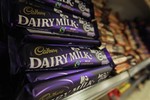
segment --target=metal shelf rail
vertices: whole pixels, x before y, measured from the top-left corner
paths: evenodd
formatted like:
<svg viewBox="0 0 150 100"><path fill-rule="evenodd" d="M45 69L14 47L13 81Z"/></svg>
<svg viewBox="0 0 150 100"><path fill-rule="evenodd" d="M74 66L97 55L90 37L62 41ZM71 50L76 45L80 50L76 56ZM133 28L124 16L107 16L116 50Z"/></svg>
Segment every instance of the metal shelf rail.
<svg viewBox="0 0 150 100"><path fill-rule="evenodd" d="M122 95L120 100L126 100L127 97L133 92L137 85L143 81L147 76L148 75L145 75L141 77L133 83L131 87Z"/></svg>
<svg viewBox="0 0 150 100"><path fill-rule="evenodd" d="M147 67L149 64L150 66L150 58L149 58L145 60L139 64L128 70L129 74L131 77L135 75L135 74L139 72L143 69Z"/></svg>

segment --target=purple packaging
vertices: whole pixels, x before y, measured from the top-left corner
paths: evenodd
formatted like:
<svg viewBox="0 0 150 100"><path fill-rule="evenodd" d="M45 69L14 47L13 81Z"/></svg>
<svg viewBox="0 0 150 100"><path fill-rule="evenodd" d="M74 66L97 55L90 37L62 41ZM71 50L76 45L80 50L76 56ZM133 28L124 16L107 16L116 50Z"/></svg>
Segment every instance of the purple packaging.
<svg viewBox="0 0 150 100"><path fill-rule="evenodd" d="M63 99L63 98L76 92L92 85L96 83L100 82L109 76L109 74L112 69L112 67L108 66L105 66L101 67L89 70L85 72L77 74L64 77L58 78L54 80L49 80L38 82L32 83L32 84L30 83L24 86L24 87L20 93L17 99L18 100L58 100Z"/></svg>
<svg viewBox="0 0 150 100"><path fill-rule="evenodd" d="M54 79L55 78L62 77L70 75L75 74L86 71L88 69L78 69L74 70L67 70L57 71L53 71L39 72L30 72L26 73L27 78L29 81L29 82L33 83L34 82L46 80Z"/></svg>
<svg viewBox="0 0 150 100"><path fill-rule="evenodd" d="M89 19L94 19L93 2L92 4L91 0L34 0L32 1L36 1L36 2L41 4L45 6L59 8L57 9L62 9L69 13L72 13Z"/></svg>
<svg viewBox="0 0 150 100"><path fill-rule="evenodd" d="M32 34L25 29L21 28L16 28L12 30L10 34L11 34L12 37L14 37L20 41L18 42L23 42L21 41L28 43L41 43L45 44L45 43L49 44L64 45L80 46L93 47L102 45L100 44L102 43L98 40L92 39L88 39L72 38L67 37L55 36L51 36L36 34Z"/></svg>
<svg viewBox="0 0 150 100"><path fill-rule="evenodd" d="M47 44L25 44L17 50L20 57L19 59L21 60L21 67L25 69L27 71L34 71L51 70L55 70L70 69L83 68L83 69L88 67L91 68L98 66L100 66L110 64L112 67L114 64L110 55L106 49L107 48L105 48L101 50L97 49L93 49L82 47L61 46Z"/></svg>
<svg viewBox="0 0 150 100"><path fill-rule="evenodd" d="M54 8L50 8L42 7L38 5L30 3L25 0L27 2L20 2L18 1L14 7L15 7L14 12L15 12L14 17L13 19L12 17L12 23L14 27L16 26L20 28L24 28L30 32L28 33L35 34L51 36L52 35L66 37L78 38L93 39L98 39L99 34L98 31L96 22L90 22L78 16L68 13L62 11L62 10Z"/></svg>
<svg viewBox="0 0 150 100"><path fill-rule="evenodd" d="M10 66L11 74L15 74L19 72L20 71L40 71L53 70L72 69L76 69L78 68L83 69L88 67L91 68L98 66L109 64L113 67L114 67L114 64L109 53L105 48L102 50L91 48L91 49L87 47L77 47L60 45L48 44L38 44L19 42L10 36L8 38L9 41L8 42L10 62Z"/></svg>
<svg viewBox="0 0 150 100"><path fill-rule="evenodd" d="M99 40L88 39L84 39L70 38L61 37L55 36L51 36L37 35L26 35L24 39L25 42L32 43L40 43L38 42L42 43L46 43L60 45L58 44L65 45L80 46L92 47L96 46L100 46L101 44Z"/></svg>

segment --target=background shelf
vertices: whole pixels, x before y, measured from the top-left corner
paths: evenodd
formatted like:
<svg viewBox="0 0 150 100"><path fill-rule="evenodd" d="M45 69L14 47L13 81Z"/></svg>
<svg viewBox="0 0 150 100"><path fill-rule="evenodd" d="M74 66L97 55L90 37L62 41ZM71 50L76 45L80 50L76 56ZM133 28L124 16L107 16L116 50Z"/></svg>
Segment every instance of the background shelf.
<svg viewBox="0 0 150 100"><path fill-rule="evenodd" d="M126 100L127 97L133 92L137 85L143 81L147 76L148 75L145 75L141 77L133 83L131 87L122 95L120 100Z"/></svg>
<svg viewBox="0 0 150 100"><path fill-rule="evenodd" d="M132 77L133 76L140 71L145 68L149 65L150 65L150 58L149 58L145 60L139 64L128 70L130 76Z"/></svg>

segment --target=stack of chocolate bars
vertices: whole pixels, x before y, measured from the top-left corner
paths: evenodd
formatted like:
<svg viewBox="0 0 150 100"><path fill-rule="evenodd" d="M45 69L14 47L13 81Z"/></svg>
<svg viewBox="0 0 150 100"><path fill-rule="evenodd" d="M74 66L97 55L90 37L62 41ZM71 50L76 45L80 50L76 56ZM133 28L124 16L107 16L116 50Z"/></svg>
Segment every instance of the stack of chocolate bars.
<svg viewBox="0 0 150 100"><path fill-rule="evenodd" d="M7 61L2 68L3 69L1 73L6 73L2 75L6 77L0 85L0 100L1 98L1 94L5 94L6 98L9 90L11 100L59 100L64 98L78 91L90 86L103 80L109 77L111 72L115 72L115 75L120 73L141 62L149 57L149 53L146 47L140 38L138 34L139 32L134 22L121 22L121 21L117 13L114 12L106 6L106 0L34 0L1 0L0 3L0 27L2 28L0 34L0 59L3 64L3 61ZM4 83L6 88L7 87L12 89L8 89L4 88ZM7 91L4 93L2 93L3 90ZM8 84L10 81L10 85Z"/></svg>
<svg viewBox="0 0 150 100"><path fill-rule="evenodd" d="M112 60L110 55L106 48L99 49L98 47L101 45L99 38L99 33L96 21L95 20L93 4L90 0L13 0L10 5L11 5L11 30L8 36L8 42L11 72L18 84L13 84L17 87L14 95L17 100L59 100L80 90L90 86L103 80L108 77L114 66L113 60ZM20 81L18 82L17 77Z"/></svg>
<svg viewBox="0 0 150 100"><path fill-rule="evenodd" d="M119 19L114 15L113 14L112 10L106 7L106 0L99 0L101 1L101 5L98 5L95 3L99 1L97 0L93 0L93 1L95 5L94 7L95 11L96 20L98 25L98 29L101 34L99 38L102 43L102 46L99 48L105 47L107 48L111 55L113 60L116 65L115 70L116 73L119 73L125 70L129 67L129 64L127 63L126 62L131 59L134 58L130 55L125 55L125 49L124 47L128 41L125 38L121 31L122 31L122 27L119 26L120 24L121 23ZM121 66L121 68L118 67ZM119 25L118 24L119 22ZM124 66L126 67L123 67Z"/></svg>
<svg viewBox="0 0 150 100"><path fill-rule="evenodd" d="M109 9L106 5L106 0L100 0L98 1L102 3L101 4L97 5L98 0L93 0L94 4L95 13L95 17L98 25L98 29L101 34L99 38L101 41L103 46L100 47L106 47L108 51L112 57L113 60L116 65L115 67L115 71L116 73L120 73L128 69L132 66L134 66L144 60L149 57L148 49L145 46L140 39L139 34L138 36L138 31L136 28L136 24L132 22L121 22L117 12L115 12L111 9Z"/></svg>

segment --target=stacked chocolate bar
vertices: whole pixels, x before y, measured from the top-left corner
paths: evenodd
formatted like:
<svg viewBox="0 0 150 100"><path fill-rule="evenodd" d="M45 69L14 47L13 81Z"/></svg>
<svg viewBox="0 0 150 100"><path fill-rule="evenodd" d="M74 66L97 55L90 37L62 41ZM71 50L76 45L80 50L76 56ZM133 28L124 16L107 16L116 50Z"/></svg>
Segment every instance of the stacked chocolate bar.
<svg viewBox="0 0 150 100"><path fill-rule="evenodd" d="M128 31L128 39L130 39L131 35L129 34L132 34L132 37L130 41L131 43L129 44L133 44L134 43L134 45L132 45L132 49L139 55L140 61L139 62L148 58L149 56L149 52L146 46L142 40L142 37L141 39L140 34L144 34L145 33L140 33L140 31L138 27L138 24L137 23L133 21L134 22L129 22L128 24L128 28L126 34ZM133 42L134 40L135 42Z"/></svg>
<svg viewBox="0 0 150 100"><path fill-rule="evenodd" d="M14 98L18 100L59 100L78 91L101 81L108 77L110 73L114 66L114 64L109 53L106 48L101 49L97 48L101 45L99 38L99 33L97 28L97 24L95 20L94 12L93 7L93 3L89 0L15 0L11 2L11 30L8 36L8 42L10 62L10 69L14 79L14 87L17 87L14 94L15 96Z"/></svg>
<svg viewBox="0 0 150 100"><path fill-rule="evenodd" d="M99 0L101 1L101 5L97 5L98 0L93 0L95 7L94 5L96 20L98 25L98 29L101 34L99 38L102 43L102 47L101 45L100 49L104 47L106 47L108 51L109 51L116 66L115 69L119 66L117 65L124 66L130 67L129 66L129 64L124 62L128 61L127 60L132 58L132 56L128 55L126 57L125 53L125 49L124 47L128 41L127 42L125 38L121 32L122 31L122 27L121 27L117 24L120 23L120 20L113 15L112 10L106 7L106 0ZM117 73L121 72L122 71L117 71ZM125 69L123 67L121 68Z"/></svg>
<svg viewBox="0 0 150 100"><path fill-rule="evenodd" d="M119 51L121 47L122 52L116 53L117 56L114 56L114 61L115 61L117 66L115 68L116 72L119 73L125 70L126 70L132 66L133 66L132 63L129 63L134 59L134 55L127 53L127 51L131 50L131 45L130 47L129 41L128 41L124 31L124 24L119 20L119 16L118 18L117 15L115 12L111 11L109 15L109 25L111 29L114 34L115 41L116 41L115 45L118 46Z"/></svg>

